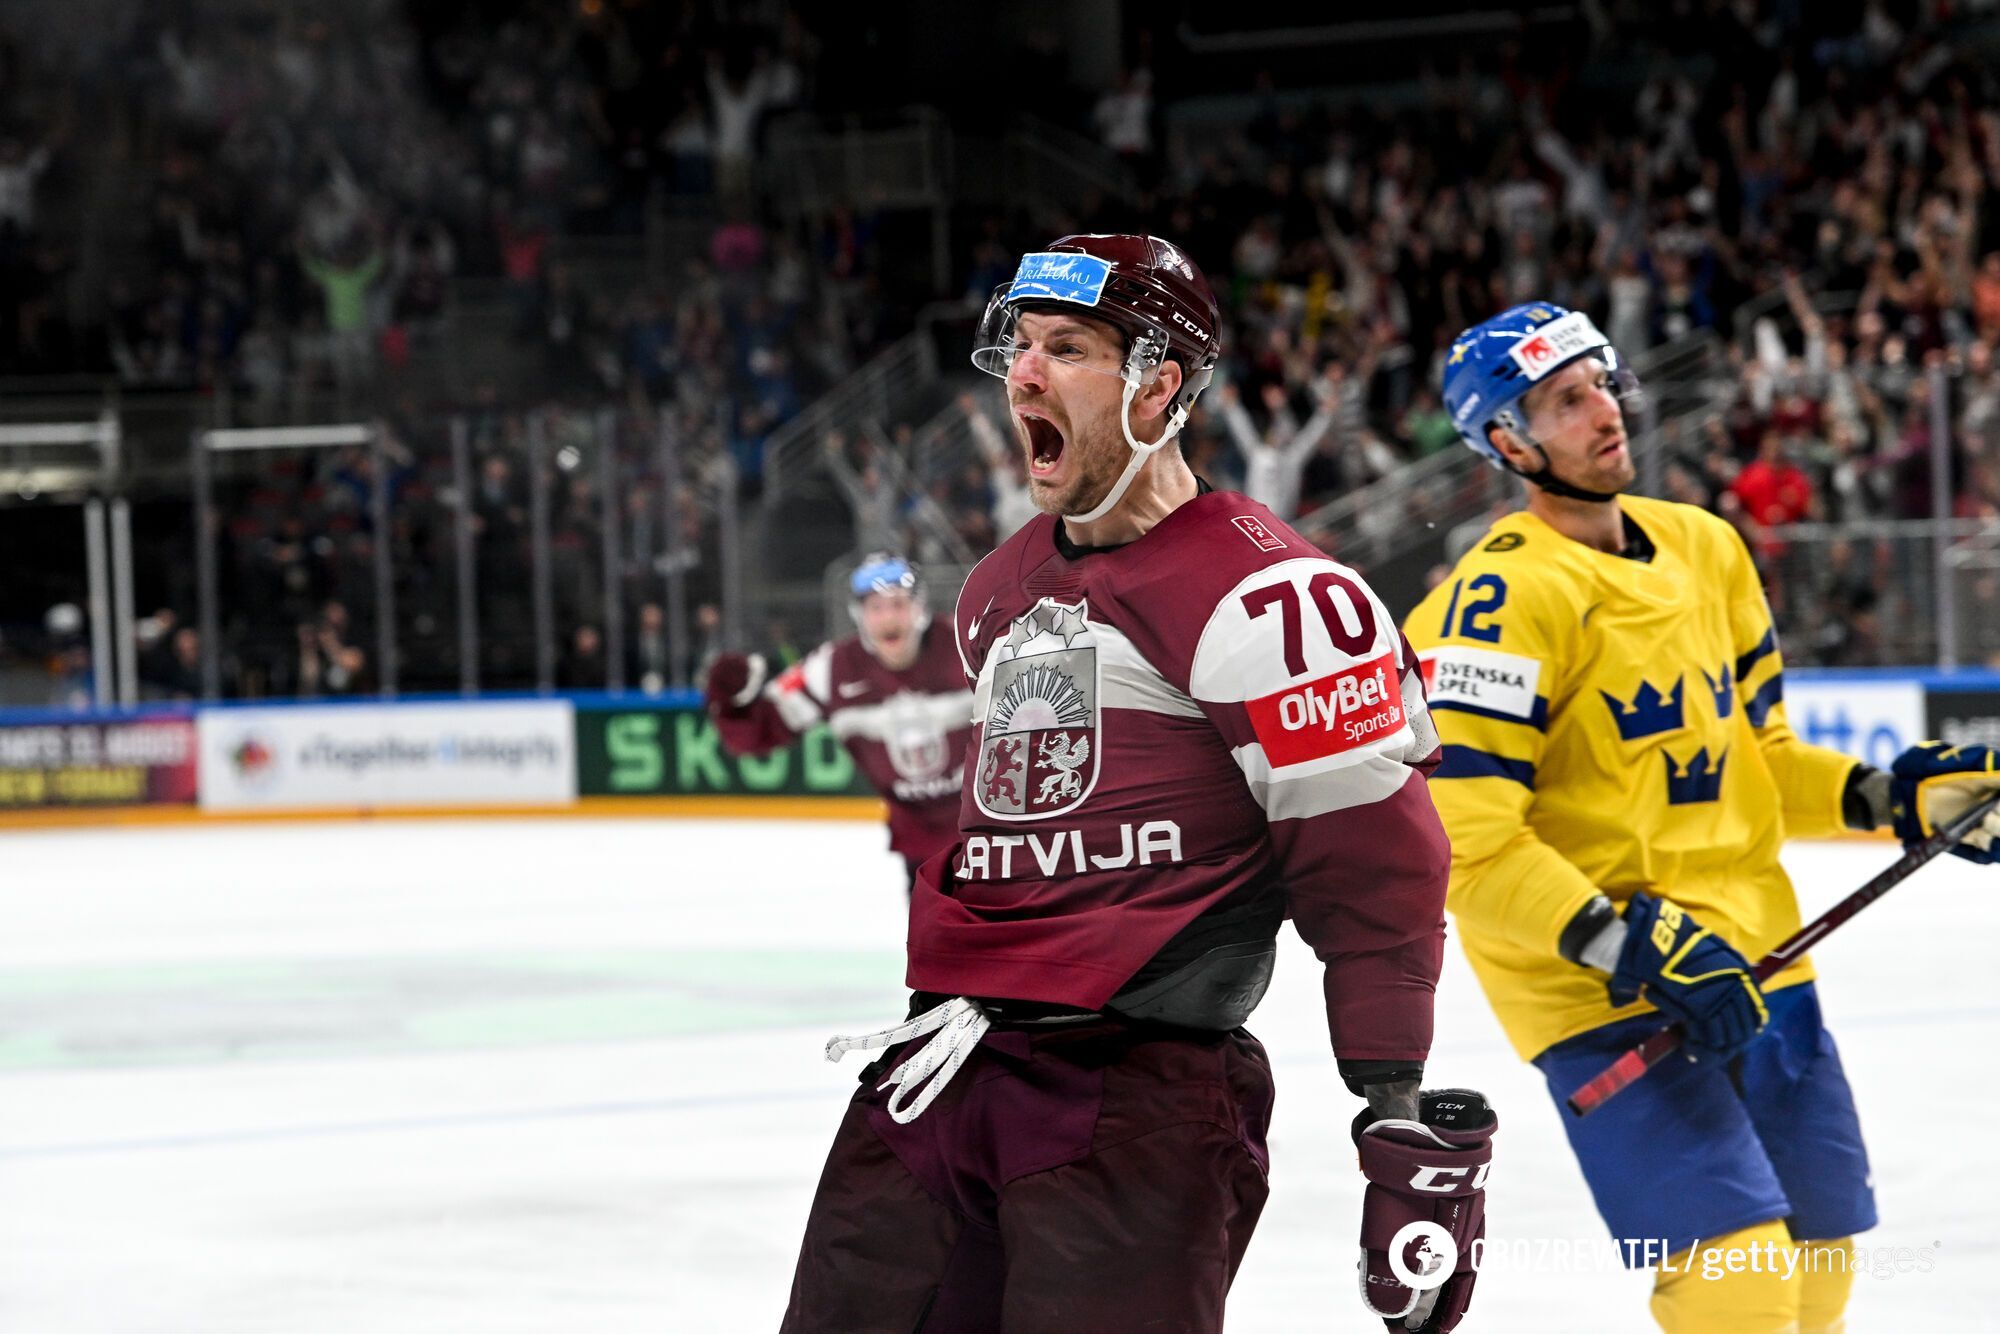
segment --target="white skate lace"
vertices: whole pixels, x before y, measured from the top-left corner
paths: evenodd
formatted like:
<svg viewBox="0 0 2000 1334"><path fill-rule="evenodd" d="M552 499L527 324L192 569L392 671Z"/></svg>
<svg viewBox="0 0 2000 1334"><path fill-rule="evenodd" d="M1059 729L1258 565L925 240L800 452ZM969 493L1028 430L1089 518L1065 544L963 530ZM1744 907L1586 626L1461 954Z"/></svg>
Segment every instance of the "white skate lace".
<svg viewBox="0 0 2000 1334"><path fill-rule="evenodd" d="M826 1060L836 1063L847 1051L879 1049L932 1032L936 1034L877 1086L878 1090L896 1086L885 1108L897 1123L908 1123L921 1114L955 1075L992 1023L975 1001L959 996L898 1026L867 1035L831 1037L825 1047Z"/></svg>

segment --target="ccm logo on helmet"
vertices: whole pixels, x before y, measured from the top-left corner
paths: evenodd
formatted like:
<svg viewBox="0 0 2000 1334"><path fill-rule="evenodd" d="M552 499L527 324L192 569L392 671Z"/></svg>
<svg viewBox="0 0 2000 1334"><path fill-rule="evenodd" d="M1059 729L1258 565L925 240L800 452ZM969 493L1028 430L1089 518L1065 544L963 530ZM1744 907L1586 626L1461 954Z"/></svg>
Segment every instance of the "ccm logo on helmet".
<svg viewBox="0 0 2000 1334"><path fill-rule="evenodd" d="M1185 317L1179 311L1170 311L1171 319L1190 332L1204 344L1209 341L1210 335Z"/></svg>
<svg viewBox="0 0 2000 1334"><path fill-rule="evenodd" d="M1325 758L1389 736L1404 726L1406 721L1394 672L1393 652L1385 654L1329 676L1246 702L1250 720L1273 767Z"/></svg>
<svg viewBox="0 0 2000 1334"><path fill-rule="evenodd" d="M1491 1161L1478 1165L1476 1169L1461 1167L1422 1166L1416 1169L1410 1183L1410 1189L1432 1193L1450 1193L1462 1189L1479 1190L1485 1187L1491 1168ZM1468 1186L1463 1181L1469 1171L1473 1173Z"/></svg>

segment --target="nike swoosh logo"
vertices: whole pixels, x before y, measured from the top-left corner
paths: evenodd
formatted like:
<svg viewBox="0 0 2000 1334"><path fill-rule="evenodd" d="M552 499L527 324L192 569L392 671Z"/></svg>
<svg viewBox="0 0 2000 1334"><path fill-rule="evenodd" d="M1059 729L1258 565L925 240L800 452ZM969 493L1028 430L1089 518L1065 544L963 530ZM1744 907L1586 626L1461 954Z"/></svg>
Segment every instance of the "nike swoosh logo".
<svg viewBox="0 0 2000 1334"><path fill-rule="evenodd" d="M852 698L864 692L869 688L867 682L848 682L838 685L838 693L843 698Z"/></svg>
<svg viewBox="0 0 2000 1334"><path fill-rule="evenodd" d="M969 622L966 636L968 641L976 639L980 622L991 608L996 596L989 596L988 601L978 614Z"/></svg>

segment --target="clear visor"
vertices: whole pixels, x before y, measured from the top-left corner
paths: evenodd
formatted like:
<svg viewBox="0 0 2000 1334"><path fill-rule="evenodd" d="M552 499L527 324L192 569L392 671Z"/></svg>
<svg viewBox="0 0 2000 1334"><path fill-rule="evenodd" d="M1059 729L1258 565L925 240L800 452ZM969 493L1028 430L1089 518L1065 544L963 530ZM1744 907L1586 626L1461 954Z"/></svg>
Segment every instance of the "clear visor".
<svg viewBox="0 0 2000 1334"><path fill-rule="evenodd" d="M1637 372L1619 356L1617 350L1607 344L1596 353L1597 358L1604 363L1609 374L1609 389L1620 401L1622 408L1628 416L1641 411L1644 405L1644 390Z"/></svg>
<svg viewBox="0 0 2000 1334"><path fill-rule="evenodd" d="M1593 402L1592 390L1610 393L1617 401L1628 420L1643 410L1644 392L1637 374L1607 345L1577 359L1576 364L1592 365L1595 374L1537 386L1544 392L1534 395L1536 401L1531 408L1524 394L1517 409L1534 435L1559 431L1574 417L1589 412ZM1563 371L1551 375L1548 380L1553 381L1570 368L1564 366ZM1538 423L1541 431L1532 430Z"/></svg>
<svg viewBox="0 0 2000 1334"><path fill-rule="evenodd" d="M1123 341L1121 334L1079 306L1073 313L1059 304L1010 305L1007 298L1013 284L1002 284L990 299L976 334L971 359L976 368L1005 380L1022 356L1035 356L1069 367L1124 379L1134 371L1141 386L1154 381L1168 345L1165 331L1148 325L1126 351L1113 343Z"/></svg>

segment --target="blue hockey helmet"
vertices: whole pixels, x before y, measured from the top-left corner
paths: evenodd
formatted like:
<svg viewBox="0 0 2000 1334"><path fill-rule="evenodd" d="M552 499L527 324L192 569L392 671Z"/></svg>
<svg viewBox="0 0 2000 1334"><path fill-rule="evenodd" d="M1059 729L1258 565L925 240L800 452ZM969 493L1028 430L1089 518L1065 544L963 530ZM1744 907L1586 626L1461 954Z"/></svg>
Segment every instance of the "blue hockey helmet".
<svg viewBox="0 0 2000 1334"><path fill-rule="evenodd" d="M849 614L861 634L865 647L879 656L879 649L868 632L862 616L862 604L872 595L903 593L915 602L914 632L920 639L928 629L930 618L923 581L916 567L905 556L889 551L875 551L864 556L849 578Z"/></svg>
<svg viewBox="0 0 2000 1334"><path fill-rule="evenodd" d="M1487 434L1496 425L1532 441L1517 403L1540 381L1583 357L1597 356L1612 374L1612 391L1628 405L1637 398L1639 382L1588 315L1547 301L1514 306L1462 332L1453 342L1443 375L1443 401L1463 442L1495 466L1512 471Z"/></svg>
<svg viewBox="0 0 2000 1334"><path fill-rule="evenodd" d="M901 591L919 599L922 593L922 581L916 569L906 558L894 552L878 551L866 555L850 576L849 589L851 598L857 603L872 594Z"/></svg>

